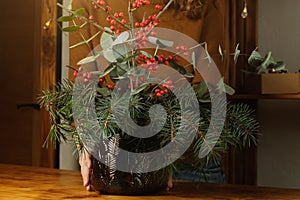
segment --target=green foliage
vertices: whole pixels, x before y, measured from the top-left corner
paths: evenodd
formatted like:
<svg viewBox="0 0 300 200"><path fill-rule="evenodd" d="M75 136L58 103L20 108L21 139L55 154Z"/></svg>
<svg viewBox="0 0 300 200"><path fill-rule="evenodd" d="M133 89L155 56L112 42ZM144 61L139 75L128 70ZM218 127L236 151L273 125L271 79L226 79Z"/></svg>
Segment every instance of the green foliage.
<svg viewBox="0 0 300 200"><path fill-rule="evenodd" d="M174 42L160 39L144 33L141 38L145 38L157 48L154 55L145 50L140 50L133 47L133 42L137 42L138 38L130 38L134 33L123 32L118 34L111 29L104 27L84 17L84 9L73 10L66 8L70 15L59 17L58 22L71 22L77 19L84 20L81 25L73 24L63 29L63 31L70 32L78 31L82 36L81 29L87 25L92 25L100 29L99 32L87 39L82 37L82 41L69 48L73 48L83 45L87 45L101 33L100 44L103 50L80 60L77 64L83 67L91 63L95 63L101 55L109 62L107 69L91 72L85 71L77 78L86 80L77 85L80 89L80 97L76 102L73 98L73 83L68 81L58 84L53 91L44 90L39 98L39 102L49 113L52 124L50 132L45 145L48 146L48 141L54 144L58 142L70 142L81 148L86 148L82 141L87 141L91 143L98 143L103 138L118 138L117 142L120 147L131 152L148 152L157 150L174 141L175 137L180 134L185 135L195 131L197 134L188 153L192 153L191 162L194 166L201 167L203 163L211 161L218 162L222 155L230 145L247 147L250 143L256 143L256 135L258 131L258 124L253 110L247 104L226 102L225 98L219 98L226 93L232 95L235 90L224 83L223 78L220 79L216 89L209 92L207 83L203 81L196 85L191 84L193 92L186 87L173 87L171 80L159 80L155 77L151 77L151 73L162 64L167 64L186 78L193 78L194 74L188 72L187 67L196 67L196 48L203 45L208 62L213 63L208 52L206 43L200 44L193 47L186 48L186 55L191 55L192 61L188 66L184 66L174 58L181 54L165 55L161 57L156 54L159 48L173 47ZM162 127L157 134L149 138L138 138L129 135L118 126L116 113L121 116L126 130L130 128L130 119L140 126L151 125L151 130ZM225 119L224 126L216 144L210 144L218 132L215 124L211 124L214 120L221 121ZM265 67L273 63L270 56L260 62L259 53L253 53L251 63L258 62ZM96 120L86 119L90 112L89 105L95 105ZM87 76L96 77L99 81L94 92L90 87L93 83ZM212 101L219 107L227 110L218 110L217 116L212 116ZM117 82L121 80L127 84L128 91L119 90ZM87 124L80 121L75 125L73 113L77 109L76 116L81 119L89 120ZM121 25L129 29L126 24L123 24L103 7L97 5ZM158 104L163 108L155 113L151 113L151 107ZM100 138L88 133L91 129L102 133ZM234 55L234 61L241 55L237 45ZM207 156L200 160L196 158L204 152L208 152ZM212 127L213 134L207 134L208 127ZM225 53L219 46L219 52L223 58ZM200 120L196 117L195 113L200 113ZM191 101L196 94L197 102ZM179 141L178 146L184 145L183 141ZM210 92L216 94L216 97L211 97ZM180 94L180 102L175 94ZM196 125L191 122L197 120ZM166 6L157 16L166 9ZM187 109L182 110L181 105ZM149 66L140 67L144 64ZM130 99L128 104L128 100L128 94ZM212 121L212 117L217 118Z"/></svg>
<svg viewBox="0 0 300 200"><path fill-rule="evenodd" d="M285 69L285 63L282 61L275 61L273 57L271 52L268 52L264 57L256 50L254 50L249 57L248 60L249 65L253 67L258 74L272 72L277 72Z"/></svg>

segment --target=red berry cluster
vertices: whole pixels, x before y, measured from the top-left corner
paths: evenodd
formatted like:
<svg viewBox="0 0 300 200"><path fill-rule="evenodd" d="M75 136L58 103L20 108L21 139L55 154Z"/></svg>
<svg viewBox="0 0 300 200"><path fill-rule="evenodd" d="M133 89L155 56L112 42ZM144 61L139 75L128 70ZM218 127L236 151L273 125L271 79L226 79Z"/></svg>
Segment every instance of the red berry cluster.
<svg viewBox="0 0 300 200"><path fill-rule="evenodd" d="M185 56L188 56L189 54L187 47L183 46L178 46L177 45L176 50L180 52Z"/></svg>
<svg viewBox="0 0 300 200"><path fill-rule="evenodd" d="M132 3L132 7L133 9L141 7L145 5L150 5L150 0L136 0Z"/></svg>
<svg viewBox="0 0 300 200"><path fill-rule="evenodd" d="M101 6L105 6L105 4L106 4L104 0L97 0L95 3L93 0L92 4L95 9L98 9L98 5Z"/></svg>
<svg viewBox="0 0 300 200"><path fill-rule="evenodd" d="M156 97L160 97L165 94L169 93L169 89L172 89L173 88L173 84L171 80L169 80L165 82L162 86L164 88L156 88L154 91L154 92L153 96Z"/></svg>
<svg viewBox="0 0 300 200"><path fill-rule="evenodd" d="M98 0L95 2L96 1L92 1L92 5L94 9L98 9L99 7L100 6L106 9L104 10L108 12L109 12L113 9L111 7L107 5L108 6L105 6L106 4L104 0Z"/></svg>
<svg viewBox="0 0 300 200"><path fill-rule="evenodd" d="M163 95L168 93L170 91L166 88L162 89L158 88L156 89L155 90L153 96L156 97L161 97Z"/></svg>
<svg viewBox="0 0 300 200"><path fill-rule="evenodd" d="M122 12L115 12L107 17L106 20L109 24L110 22L110 30L115 32L116 34L120 34L122 29L124 28L124 24L127 24L127 20L125 19L124 18L124 13ZM111 12L112 8L106 4L104 0L97 0L96 2L94 1L93 0L92 4L95 9L98 9L99 7L103 7L107 13ZM90 15L92 16L89 16L89 20L94 20L94 16Z"/></svg>
<svg viewBox="0 0 300 200"><path fill-rule="evenodd" d="M159 19L157 19L157 15L155 14L154 14L145 19L141 22L135 22L135 26L136 28L140 28L139 30L135 32L135 44L138 49L142 48L146 46L146 42L148 42L148 34L150 33L151 36L155 36L156 34L152 29L159 24Z"/></svg>
<svg viewBox="0 0 300 200"><path fill-rule="evenodd" d="M112 89L116 88L116 86L112 84L107 84L106 85L105 80L102 76L100 79L99 77L99 81L100 87L107 87L107 88L112 90ZM121 88L118 88L118 91L121 91Z"/></svg>
<svg viewBox="0 0 300 200"><path fill-rule="evenodd" d="M157 61L155 57L149 58L145 55L144 54L140 54L137 60L136 61L137 64L142 66L144 68L149 72L154 72L158 70L159 66Z"/></svg>
<svg viewBox="0 0 300 200"><path fill-rule="evenodd" d="M120 34L121 32L120 28L121 29L125 28L124 27L123 25L127 23L126 19L124 19L124 13L122 12L116 12L112 15L115 17L109 16L107 16L106 19L107 22L110 23L110 29L111 31L115 31L116 34ZM118 21L115 19L119 19Z"/></svg>

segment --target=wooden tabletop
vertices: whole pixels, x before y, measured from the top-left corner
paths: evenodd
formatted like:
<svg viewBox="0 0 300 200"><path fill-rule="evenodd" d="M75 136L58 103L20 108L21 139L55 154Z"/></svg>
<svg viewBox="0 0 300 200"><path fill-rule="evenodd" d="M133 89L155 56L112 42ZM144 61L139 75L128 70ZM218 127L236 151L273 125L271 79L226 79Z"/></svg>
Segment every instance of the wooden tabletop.
<svg viewBox="0 0 300 200"><path fill-rule="evenodd" d="M176 182L174 188L168 192L163 192L160 194L153 196L127 196L101 195L95 192L89 192L84 189L79 171L72 171L24 166L8 165L0 164L0 199L3 200L9 199L16 200L20 199L22 200L31 199L46 200L51 199L55 200L60 199L88 199L111 200L182 200L186 200L190 199L195 200L232 200L241 200L245 199L250 200L258 199L263 200L300 200L300 190L292 189L268 188L264 187L246 186L219 184L213 184L182 182Z"/></svg>

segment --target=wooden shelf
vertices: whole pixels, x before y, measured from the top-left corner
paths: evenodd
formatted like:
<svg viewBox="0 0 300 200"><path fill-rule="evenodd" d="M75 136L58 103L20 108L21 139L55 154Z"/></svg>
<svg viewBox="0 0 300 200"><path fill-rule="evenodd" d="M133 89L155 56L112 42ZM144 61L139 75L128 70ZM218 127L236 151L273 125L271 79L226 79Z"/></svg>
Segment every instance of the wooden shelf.
<svg viewBox="0 0 300 200"><path fill-rule="evenodd" d="M247 100L247 99L251 100L255 99L259 100L260 99L300 99L300 93L296 93L298 94L235 94L231 96L227 96L229 100L230 99L243 99Z"/></svg>

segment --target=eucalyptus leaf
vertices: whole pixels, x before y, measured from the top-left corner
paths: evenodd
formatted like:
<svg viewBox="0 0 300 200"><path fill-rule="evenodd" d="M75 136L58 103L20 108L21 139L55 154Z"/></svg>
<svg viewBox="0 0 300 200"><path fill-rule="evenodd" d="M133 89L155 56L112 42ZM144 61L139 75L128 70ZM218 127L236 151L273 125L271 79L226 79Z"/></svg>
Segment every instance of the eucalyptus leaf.
<svg viewBox="0 0 300 200"><path fill-rule="evenodd" d="M111 63L116 62L116 58L114 52L110 49L105 49L107 50L103 50L103 54L106 60Z"/></svg>
<svg viewBox="0 0 300 200"><path fill-rule="evenodd" d="M107 49L111 49L113 45L113 36L106 32L103 32L100 39L100 44L102 48L102 49L107 50Z"/></svg>
<svg viewBox="0 0 300 200"><path fill-rule="evenodd" d="M153 56L151 54L145 51L140 51L140 53L144 55L148 58L151 58Z"/></svg>
<svg viewBox="0 0 300 200"><path fill-rule="evenodd" d="M157 45L159 45L159 47L163 48L167 47L171 47L175 44L174 43L173 41L164 40L156 38L158 37L149 36L148 38L150 43Z"/></svg>
<svg viewBox="0 0 300 200"><path fill-rule="evenodd" d="M68 32L74 32L79 30L80 28L80 26L68 26L70 27L66 27L62 29L63 31Z"/></svg>
<svg viewBox="0 0 300 200"><path fill-rule="evenodd" d="M253 51L252 52L248 59L248 63L252 66L256 67L261 65L263 61L263 57L261 55L258 51L255 50Z"/></svg>
<svg viewBox="0 0 300 200"><path fill-rule="evenodd" d="M187 74L187 72L185 68L177 63L175 60L171 60L169 63L171 67L178 71L180 74L185 75Z"/></svg>
<svg viewBox="0 0 300 200"><path fill-rule="evenodd" d="M267 69L267 68L270 64L270 62L271 64L273 59L272 58L272 53L269 51L265 57L264 61L261 63L261 67L265 69Z"/></svg>
<svg viewBox="0 0 300 200"><path fill-rule="evenodd" d="M68 15L70 16L62 16L57 19L58 22L68 22L73 20L74 18L74 16L72 15Z"/></svg>
<svg viewBox="0 0 300 200"><path fill-rule="evenodd" d="M237 63L238 58L240 54L240 50L237 48L239 48L239 44L238 43L235 49L234 58L234 62Z"/></svg>
<svg viewBox="0 0 300 200"><path fill-rule="evenodd" d="M286 65L283 61L279 61L275 64L274 69L277 71L284 70L286 66Z"/></svg>
<svg viewBox="0 0 300 200"><path fill-rule="evenodd" d="M79 15L81 15L85 12L85 8L80 8L76 10L75 9L75 13Z"/></svg>
<svg viewBox="0 0 300 200"><path fill-rule="evenodd" d="M162 48L168 47L172 47L174 44L174 42L172 41L158 39L157 44Z"/></svg>
<svg viewBox="0 0 300 200"><path fill-rule="evenodd" d="M224 78L222 77L219 81L217 85L218 85L219 89L221 89L221 92L224 92L230 95L233 95L235 92L235 90L230 86L225 83L224 82Z"/></svg>
<svg viewBox="0 0 300 200"><path fill-rule="evenodd" d="M233 95L235 92L234 88L233 88L230 86L226 84L224 84L225 90L226 93L230 95Z"/></svg>
<svg viewBox="0 0 300 200"><path fill-rule="evenodd" d="M223 61L224 57L223 51L220 44L218 50L220 55Z"/></svg>
<svg viewBox="0 0 300 200"><path fill-rule="evenodd" d="M196 58L194 50L192 53L192 60L193 70L196 71Z"/></svg>
<svg viewBox="0 0 300 200"><path fill-rule="evenodd" d="M96 60L101 54L102 53L95 55L86 57L81 60L76 64L78 65L82 65L90 63L96 61Z"/></svg>
<svg viewBox="0 0 300 200"><path fill-rule="evenodd" d="M202 81L195 87L195 91L198 97L202 97L205 93L207 93L208 88L206 82L207 81Z"/></svg>
<svg viewBox="0 0 300 200"><path fill-rule="evenodd" d="M85 42L87 41L82 41L69 47L70 49L80 46L87 43Z"/></svg>
<svg viewBox="0 0 300 200"><path fill-rule="evenodd" d="M127 41L129 37L129 33L126 31L123 32L119 35L118 36L113 42L112 44L113 46L119 44L121 44Z"/></svg>

